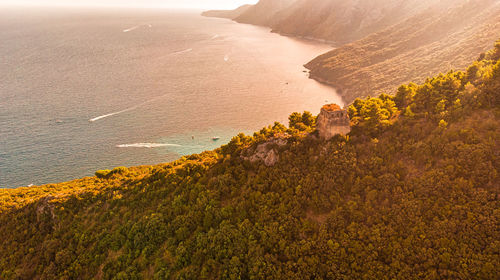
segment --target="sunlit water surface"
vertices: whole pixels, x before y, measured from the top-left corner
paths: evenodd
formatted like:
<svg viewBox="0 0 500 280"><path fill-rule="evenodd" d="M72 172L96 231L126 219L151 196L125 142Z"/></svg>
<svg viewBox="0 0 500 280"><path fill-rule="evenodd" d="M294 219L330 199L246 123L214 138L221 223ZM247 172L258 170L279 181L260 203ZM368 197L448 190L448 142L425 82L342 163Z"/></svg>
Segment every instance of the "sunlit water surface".
<svg viewBox="0 0 500 280"><path fill-rule="evenodd" d="M239 132L250 133L276 121L286 123L290 112L308 110L316 114L325 102L342 102L334 90L307 78L303 64L331 47L324 45L302 41L273 34L266 28L234 23L228 20L201 17L193 12L156 11L148 10L24 10L0 9L0 187L11 187L58 182L91 175L97 170L172 161L184 155L213 149L227 142ZM212 140L213 136L221 137L217 142Z"/></svg>

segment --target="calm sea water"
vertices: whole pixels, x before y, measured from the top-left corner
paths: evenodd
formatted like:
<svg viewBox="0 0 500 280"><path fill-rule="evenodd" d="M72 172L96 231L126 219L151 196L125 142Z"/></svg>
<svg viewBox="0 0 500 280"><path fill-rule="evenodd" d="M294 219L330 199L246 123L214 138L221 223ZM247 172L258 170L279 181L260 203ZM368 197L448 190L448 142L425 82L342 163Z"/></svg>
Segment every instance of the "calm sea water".
<svg viewBox="0 0 500 280"><path fill-rule="evenodd" d="M0 13L0 187L11 187L58 182L91 175L97 170L116 167L158 163L172 161L184 155L213 149L227 142L239 132L250 133L276 121L286 123L290 112L309 110L316 114L325 102L343 102L332 89L307 78L303 64L331 47L297 40L270 33L266 28L234 23L228 20L201 17L194 12L139 10L19 10L1 8ZM218 141L211 140L215 136L221 137Z"/></svg>

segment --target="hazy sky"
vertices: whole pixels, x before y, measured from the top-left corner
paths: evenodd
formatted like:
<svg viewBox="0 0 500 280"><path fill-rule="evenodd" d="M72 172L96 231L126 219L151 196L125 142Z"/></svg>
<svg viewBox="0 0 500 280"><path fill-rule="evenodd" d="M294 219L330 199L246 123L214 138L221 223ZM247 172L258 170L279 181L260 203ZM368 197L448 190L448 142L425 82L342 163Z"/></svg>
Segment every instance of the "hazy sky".
<svg viewBox="0 0 500 280"><path fill-rule="evenodd" d="M257 2L259 0L0 0L0 5L4 4L27 5L74 5L81 6L79 5L88 6L120 6L143 7L161 7L184 8L213 9L229 9L237 7L244 4L252 4Z"/></svg>

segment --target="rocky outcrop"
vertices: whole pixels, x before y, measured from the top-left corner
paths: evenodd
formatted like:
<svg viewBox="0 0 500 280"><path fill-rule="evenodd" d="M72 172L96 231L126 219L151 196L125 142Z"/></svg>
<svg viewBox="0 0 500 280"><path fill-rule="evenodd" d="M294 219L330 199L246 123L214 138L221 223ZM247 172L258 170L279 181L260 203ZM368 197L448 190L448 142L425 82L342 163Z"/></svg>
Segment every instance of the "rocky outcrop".
<svg viewBox="0 0 500 280"><path fill-rule="evenodd" d="M334 136L338 134L346 134L350 132L350 120L347 111L342 109L337 104L333 104L323 106L317 120L316 128L318 132L319 136L322 140L330 140Z"/></svg>
<svg viewBox="0 0 500 280"><path fill-rule="evenodd" d="M55 198L52 196L48 196L41 199L40 200L37 205L36 210L37 221L40 222L44 217L48 217L52 221L55 217L54 208L56 207L50 202Z"/></svg>
<svg viewBox="0 0 500 280"><path fill-rule="evenodd" d="M287 143L287 138L277 137L269 140L245 151L241 156L242 159L247 160L253 163L260 162L269 167L274 166L279 160L279 148L285 146Z"/></svg>

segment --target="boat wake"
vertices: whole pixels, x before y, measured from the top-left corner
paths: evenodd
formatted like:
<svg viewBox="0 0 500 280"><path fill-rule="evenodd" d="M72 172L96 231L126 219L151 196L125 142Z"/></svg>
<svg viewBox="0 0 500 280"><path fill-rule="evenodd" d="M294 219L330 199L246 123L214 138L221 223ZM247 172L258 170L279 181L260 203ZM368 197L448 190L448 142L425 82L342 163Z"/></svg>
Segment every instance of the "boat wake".
<svg viewBox="0 0 500 280"><path fill-rule="evenodd" d="M164 143L136 143L132 144L126 144L116 145L116 147L121 148L151 148L170 147L181 147L181 145Z"/></svg>
<svg viewBox="0 0 500 280"><path fill-rule="evenodd" d="M137 29L141 26L139 25L137 26L136 26L126 29L123 30L123 33L126 33Z"/></svg>
<svg viewBox="0 0 500 280"><path fill-rule="evenodd" d="M184 50L171 53L170 55L177 55L187 53L193 51L193 49L191 48Z"/></svg>
<svg viewBox="0 0 500 280"><path fill-rule="evenodd" d="M152 24L141 24L143 25L139 25L131 27L127 29L125 29L124 28L123 33L127 33L128 32L133 31L141 27L146 26L150 28L152 28Z"/></svg>
<svg viewBox="0 0 500 280"><path fill-rule="evenodd" d="M217 34L213 36L213 38L212 36L210 40L213 40L218 38L220 36Z"/></svg>
<svg viewBox="0 0 500 280"><path fill-rule="evenodd" d="M133 110L139 107L141 105L139 105L126 109L120 111L107 114L90 119L89 122L93 122L109 117L123 113Z"/></svg>
<svg viewBox="0 0 500 280"><path fill-rule="evenodd" d="M99 120L127 112L134 110L140 107L155 101L168 95L169 94L166 94L152 99L139 104L123 110L115 112L110 113L103 115L90 119L89 118L89 122L95 122Z"/></svg>

